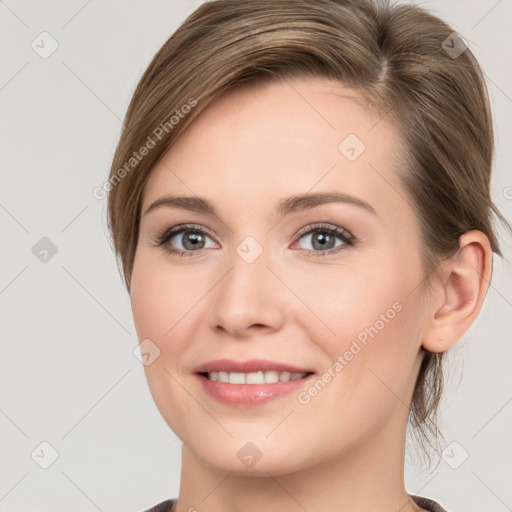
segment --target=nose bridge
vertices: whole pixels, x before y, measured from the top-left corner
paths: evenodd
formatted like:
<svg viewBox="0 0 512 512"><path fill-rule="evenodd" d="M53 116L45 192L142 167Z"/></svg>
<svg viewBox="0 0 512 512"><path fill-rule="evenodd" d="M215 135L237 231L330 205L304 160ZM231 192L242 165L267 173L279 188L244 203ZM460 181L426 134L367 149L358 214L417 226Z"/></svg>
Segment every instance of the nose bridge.
<svg viewBox="0 0 512 512"><path fill-rule="evenodd" d="M222 327L227 331L240 334L246 329L254 325L265 326L275 330L282 320L282 310L278 303L280 295L277 289L280 284L278 280L268 267L272 267L270 253L261 243L251 236L246 236L234 249L229 258L226 271L218 284L214 297L210 319L213 327Z"/></svg>

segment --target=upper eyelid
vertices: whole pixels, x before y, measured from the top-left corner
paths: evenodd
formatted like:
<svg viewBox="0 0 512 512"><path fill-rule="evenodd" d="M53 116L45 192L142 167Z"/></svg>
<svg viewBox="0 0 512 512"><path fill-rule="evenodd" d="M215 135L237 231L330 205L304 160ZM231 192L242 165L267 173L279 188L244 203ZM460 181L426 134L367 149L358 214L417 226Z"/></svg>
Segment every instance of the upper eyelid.
<svg viewBox="0 0 512 512"><path fill-rule="evenodd" d="M180 233L184 231L190 230L191 231L195 230L204 232L209 235L213 235L213 230L202 225L192 224L179 224L164 230L164 234L170 233L171 234L175 234Z"/></svg>
<svg viewBox="0 0 512 512"><path fill-rule="evenodd" d="M320 229L329 230L335 232L340 232L345 233L349 236L353 236L351 232L347 229L341 226L336 226L336 225L324 222L314 223L307 226L298 231L295 236L301 236L315 230L322 230Z"/></svg>

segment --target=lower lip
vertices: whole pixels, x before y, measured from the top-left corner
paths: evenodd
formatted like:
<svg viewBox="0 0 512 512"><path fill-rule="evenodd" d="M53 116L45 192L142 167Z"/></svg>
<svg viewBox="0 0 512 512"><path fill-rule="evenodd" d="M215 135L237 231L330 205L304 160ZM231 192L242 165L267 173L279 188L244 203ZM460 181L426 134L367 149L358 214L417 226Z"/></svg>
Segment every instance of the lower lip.
<svg viewBox="0 0 512 512"><path fill-rule="evenodd" d="M237 407L252 407L265 404L274 399L288 395L293 392L298 390L311 380L314 374L298 379L292 381L263 384L233 384L217 381L213 381L200 374L195 374L199 379L204 390L213 397L225 404Z"/></svg>

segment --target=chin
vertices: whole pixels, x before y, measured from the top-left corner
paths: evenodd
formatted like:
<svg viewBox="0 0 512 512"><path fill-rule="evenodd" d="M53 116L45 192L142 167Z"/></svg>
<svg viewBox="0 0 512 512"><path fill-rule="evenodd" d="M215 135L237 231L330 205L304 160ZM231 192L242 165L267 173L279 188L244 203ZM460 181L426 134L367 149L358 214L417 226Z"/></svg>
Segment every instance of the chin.
<svg viewBox="0 0 512 512"><path fill-rule="evenodd" d="M259 442L243 441L231 438L223 444L219 441L209 443L205 446L188 445L197 457L219 471L230 472L243 476L266 477L270 474L276 476L295 472L307 467L306 457L303 451L298 455L299 450L303 449L303 446L295 446L284 447L281 442L277 450L270 442L263 439Z"/></svg>

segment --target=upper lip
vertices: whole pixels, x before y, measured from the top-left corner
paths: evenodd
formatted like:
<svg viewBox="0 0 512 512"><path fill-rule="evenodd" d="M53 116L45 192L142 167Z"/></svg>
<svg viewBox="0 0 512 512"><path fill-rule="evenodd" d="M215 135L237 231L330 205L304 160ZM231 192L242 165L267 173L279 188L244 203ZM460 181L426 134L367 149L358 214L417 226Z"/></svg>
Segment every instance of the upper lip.
<svg viewBox="0 0 512 512"><path fill-rule="evenodd" d="M193 370L196 373L203 373L216 371L235 372L247 373L259 371L271 371L297 373L314 373L311 369L303 368L288 364L274 361L258 359L252 359L243 361L239 361L227 359L217 359L200 365Z"/></svg>

